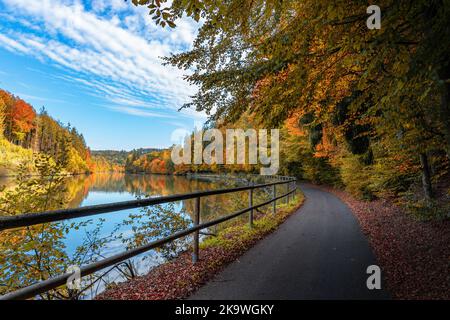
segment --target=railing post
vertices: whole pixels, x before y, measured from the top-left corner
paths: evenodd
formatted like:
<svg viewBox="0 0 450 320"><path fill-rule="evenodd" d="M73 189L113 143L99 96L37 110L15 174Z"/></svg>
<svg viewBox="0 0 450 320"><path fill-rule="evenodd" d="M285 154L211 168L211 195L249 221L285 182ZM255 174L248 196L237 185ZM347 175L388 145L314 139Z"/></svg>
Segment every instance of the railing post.
<svg viewBox="0 0 450 320"><path fill-rule="evenodd" d="M192 262L195 263L198 261L199 257L199 232L198 230L194 232L193 239L193 245ZM200 221L200 197L196 197L195 200L194 221L194 226L198 225Z"/></svg>
<svg viewBox="0 0 450 320"><path fill-rule="evenodd" d="M296 178L292 183L292 187L294 188L291 188L295 191L292 193L292 198L295 202L296 192L296 187L297 189L296 182Z"/></svg>
<svg viewBox="0 0 450 320"><path fill-rule="evenodd" d="M249 189L249 207L253 207L253 189ZM249 212L249 227L252 228L253 226L253 210L252 208ZM251 183L250 186L252 185Z"/></svg>
<svg viewBox="0 0 450 320"><path fill-rule="evenodd" d="M287 195L285 201L286 199L286 204L289 204L289 195L290 187L289 189L290 182L287 182L286 185L286 191Z"/></svg>
<svg viewBox="0 0 450 320"><path fill-rule="evenodd" d="M292 188L294 191L292 194L292 198L295 202L296 192L296 181L295 179L292 183Z"/></svg>
<svg viewBox="0 0 450 320"><path fill-rule="evenodd" d="M274 183L273 188L273 199L277 198L276 197L276 186ZM276 214L276 200L274 200L273 203L273 214Z"/></svg>

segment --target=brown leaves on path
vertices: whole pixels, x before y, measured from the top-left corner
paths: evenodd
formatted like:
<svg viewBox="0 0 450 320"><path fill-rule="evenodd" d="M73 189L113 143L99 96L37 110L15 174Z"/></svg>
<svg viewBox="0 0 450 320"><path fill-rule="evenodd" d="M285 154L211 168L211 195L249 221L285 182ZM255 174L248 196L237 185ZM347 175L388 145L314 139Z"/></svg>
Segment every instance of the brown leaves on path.
<svg viewBox="0 0 450 320"><path fill-rule="evenodd" d="M358 200L345 192L327 187L319 187L336 195L348 205L357 218L362 229L366 235L376 256L387 283L388 290L395 299L450 299L450 223L449 219L442 221L418 221L391 202L382 199L370 202Z"/></svg>

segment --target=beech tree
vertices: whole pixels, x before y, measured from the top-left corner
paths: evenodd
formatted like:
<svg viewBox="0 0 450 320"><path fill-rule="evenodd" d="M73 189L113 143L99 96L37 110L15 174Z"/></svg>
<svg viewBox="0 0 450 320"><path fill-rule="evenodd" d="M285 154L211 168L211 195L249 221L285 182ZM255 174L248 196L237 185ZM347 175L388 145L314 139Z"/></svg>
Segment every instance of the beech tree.
<svg viewBox="0 0 450 320"><path fill-rule="evenodd" d="M344 147L366 165L374 165L384 157L393 157L407 153L414 162L420 162L425 196L432 197L429 154L444 152L450 157L449 56L449 38L450 5L449 0L381 1L377 3L381 9L381 28L371 30L366 26L368 2L364 1L320 1L234 0L223 1L205 0L179 1L134 0L134 4L148 6L150 14L158 25L176 27L177 19L185 15L203 22L191 51L167 57L166 62L191 72L185 79L199 87L191 102L184 106L207 112L212 123L222 121L235 122L246 110L251 110L259 122L267 126L281 125L293 116L298 118L299 126L308 131L313 147L327 157ZM339 122L333 121L341 103L346 103L346 109ZM305 116L310 116L310 123L301 123ZM374 150L380 153L374 156Z"/></svg>

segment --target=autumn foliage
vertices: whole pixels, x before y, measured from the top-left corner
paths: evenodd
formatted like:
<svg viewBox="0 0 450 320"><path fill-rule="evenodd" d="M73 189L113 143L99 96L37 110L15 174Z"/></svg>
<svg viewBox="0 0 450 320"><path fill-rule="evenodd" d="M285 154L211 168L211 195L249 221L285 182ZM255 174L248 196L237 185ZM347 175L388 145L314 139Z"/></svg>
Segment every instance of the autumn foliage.
<svg viewBox="0 0 450 320"><path fill-rule="evenodd" d="M69 124L65 125L54 119L50 116L44 108L38 114L35 110L29 103L19 98L4 90L0 90L0 139L3 139L1 146L2 155L0 163L1 172L6 170L6 174L15 173L7 171L13 171L17 169L18 162L31 162L28 151L37 154L42 153L51 156L55 161L61 165L65 173L83 173L96 171L108 167L108 171L116 168L99 160L92 159L90 150L86 145L83 135L79 133L76 129ZM8 143L17 146L15 147L9 146Z"/></svg>

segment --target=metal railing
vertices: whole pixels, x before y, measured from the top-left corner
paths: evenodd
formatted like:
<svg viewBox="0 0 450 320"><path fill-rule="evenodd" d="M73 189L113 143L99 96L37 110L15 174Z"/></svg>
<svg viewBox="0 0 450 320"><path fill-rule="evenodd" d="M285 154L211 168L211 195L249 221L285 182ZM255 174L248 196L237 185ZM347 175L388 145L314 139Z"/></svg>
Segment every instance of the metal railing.
<svg viewBox="0 0 450 320"><path fill-rule="evenodd" d="M76 218L89 216L135 208L143 207L177 201L195 199L194 226L175 233L169 236L123 252L81 267L81 277L88 275L105 268L111 266L180 238L194 234L192 260L194 264L199 258L199 240L200 230L213 226L237 217L249 212L249 226L253 227L253 214L254 210L273 203L273 213L276 214L276 201L285 197L288 204L290 195L296 192L297 187L295 178L282 176L269 176L269 178L277 178L279 181L262 184L257 184L240 187L205 191L143 199L69 209L4 217L0 217L0 232L4 230ZM208 222L200 223L200 198L209 196L249 190L249 207ZM28 299L65 284L74 273L65 273L0 296L0 300ZM257 189L272 186L273 197L269 200L259 204L253 205L253 191ZM277 185L286 184L286 193L277 196L275 192Z"/></svg>

